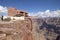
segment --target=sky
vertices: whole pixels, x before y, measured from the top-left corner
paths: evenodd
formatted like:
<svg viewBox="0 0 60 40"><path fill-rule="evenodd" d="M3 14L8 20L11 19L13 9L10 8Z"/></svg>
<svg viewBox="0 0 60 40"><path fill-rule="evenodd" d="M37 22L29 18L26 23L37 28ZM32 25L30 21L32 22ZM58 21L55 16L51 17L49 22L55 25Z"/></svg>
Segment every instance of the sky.
<svg viewBox="0 0 60 40"><path fill-rule="evenodd" d="M31 15L35 15L39 14L44 13L43 16L47 10L48 12L52 11L55 11L60 10L60 0L0 0L0 15L6 15L6 14L8 10L7 11L8 7L13 7L20 10L25 10L26 11ZM2 12L1 13L1 11L2 11ZM51 12L51 14L52 14L52 13Z"/></svg>

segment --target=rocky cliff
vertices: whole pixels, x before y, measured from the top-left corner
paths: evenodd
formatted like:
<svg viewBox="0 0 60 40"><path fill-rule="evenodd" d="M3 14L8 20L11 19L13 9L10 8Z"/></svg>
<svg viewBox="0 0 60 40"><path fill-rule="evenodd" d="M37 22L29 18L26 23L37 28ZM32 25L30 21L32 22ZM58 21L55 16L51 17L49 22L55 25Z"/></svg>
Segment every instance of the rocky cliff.
<svg viewBox="0 0 60 40"><path fill-rule="evenodd" d="M60 18L59 17L49 18L32 18L34 17L28 18L28 17L24 19L26 20L21 20L10 22L8 22L0 21L0 40L60 40L59 38L60 34Z"/></svg>
<svg viewBox="0 0 60 40"><path fill-rule="evenodd" d="M5 21L7 22L3 21L1 21L0 24L0 34L3 34L0 36L0 40L33 40L32 33L32 22L30 18L25 18L25 20L20 20L9 22Z"/></svg>
<svg viewBox="0 0 60 40"><path fill-rule="evenodd" d="M58 17L49 18L51 17L47 18L37 18L33 19L34 26L33 30L34 29L35 40L60 40L59 37L60 39L60 18Z"/></svg>

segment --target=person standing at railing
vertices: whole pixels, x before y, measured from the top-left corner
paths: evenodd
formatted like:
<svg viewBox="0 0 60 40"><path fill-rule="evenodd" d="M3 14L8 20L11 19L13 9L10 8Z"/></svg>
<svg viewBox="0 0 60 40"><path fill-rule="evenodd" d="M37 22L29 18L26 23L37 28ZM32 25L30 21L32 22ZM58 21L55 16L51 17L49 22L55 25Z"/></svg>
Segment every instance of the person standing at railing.
<svg viewBox="0 0 60 40"><path fill-rule="evenodd" d="M3 15L1 18L2 22L3 20Z"/></svg>

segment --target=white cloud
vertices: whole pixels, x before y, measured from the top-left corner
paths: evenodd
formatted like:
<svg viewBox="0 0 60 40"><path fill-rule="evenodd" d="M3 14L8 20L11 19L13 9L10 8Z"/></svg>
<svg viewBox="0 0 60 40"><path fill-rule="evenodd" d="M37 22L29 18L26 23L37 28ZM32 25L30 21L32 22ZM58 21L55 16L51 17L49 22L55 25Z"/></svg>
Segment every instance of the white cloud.
<svg viewBox="0 0 60 40"><path fill-rule="evenodd" d="M29 16L36 16L36 13L31 12L30 14L29 12Z"/></svg>
<svg viewBox="0 0 60 40"><path fill-rule="evenodd" d="M46 10L45 13L51 12L50 11L50 10Z"/></svg>
<svg viewBox="0 0 60 40"><path fill-rule="evenodd" d="M8 12L7 7L5 7L0 5L0 13L7 13Z"/></svg>
<svg viewBox="0 0 60 40"><path fill-rule="evenodd" d="M40 11L36 13L34 13L33 12L33 16L35 14L35 16L42 17L60 17L60 10L53 11L47 10L43 12ZM30 12L30 14L31 14L31 13Z"/></svg>

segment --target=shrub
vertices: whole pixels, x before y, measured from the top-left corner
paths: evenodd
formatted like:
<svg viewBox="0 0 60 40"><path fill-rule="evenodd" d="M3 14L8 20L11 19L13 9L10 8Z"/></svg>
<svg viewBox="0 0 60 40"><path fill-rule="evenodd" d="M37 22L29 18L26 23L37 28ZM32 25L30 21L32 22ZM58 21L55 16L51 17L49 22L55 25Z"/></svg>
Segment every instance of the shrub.
<svg viewBox="0 0 60 40"><path fill-rule="evenodd" d="M12 18L8 17L3 20L4 21L10 21L11 19Z"/></svg>

